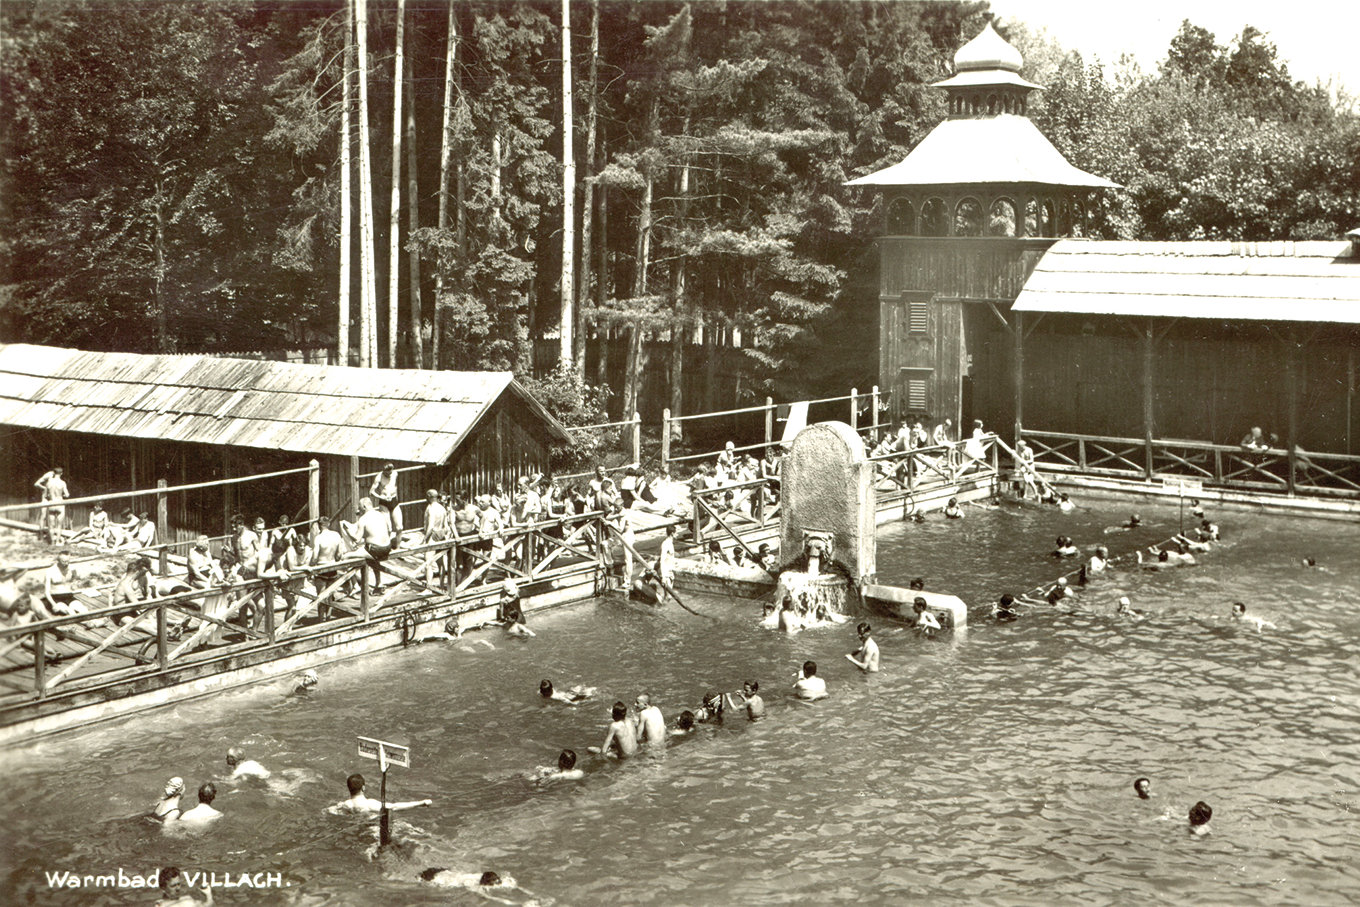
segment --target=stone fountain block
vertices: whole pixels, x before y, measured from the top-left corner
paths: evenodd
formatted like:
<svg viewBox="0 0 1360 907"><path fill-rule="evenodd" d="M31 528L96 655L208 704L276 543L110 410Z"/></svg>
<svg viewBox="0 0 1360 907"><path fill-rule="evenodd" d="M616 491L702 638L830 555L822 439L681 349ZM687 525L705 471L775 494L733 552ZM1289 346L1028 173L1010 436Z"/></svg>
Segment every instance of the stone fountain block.
<svg viewBox="0 0 1360 907"><path fill-rule="evenodd" d="M803 429L794 439L781 467L781 553L786 560L803 549L807 533L825 533L833 539L832 559L846 565L857 580L871 579L876 574L876 529L873 473L863 442L848 424L833 421L814 424Z"/></svg>

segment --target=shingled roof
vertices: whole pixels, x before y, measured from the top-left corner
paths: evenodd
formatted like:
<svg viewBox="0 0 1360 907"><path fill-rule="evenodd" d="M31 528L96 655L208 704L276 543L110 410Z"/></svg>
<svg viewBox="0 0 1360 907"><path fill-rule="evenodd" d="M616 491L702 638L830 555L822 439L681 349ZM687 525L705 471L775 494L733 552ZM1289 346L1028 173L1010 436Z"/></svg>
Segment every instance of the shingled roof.
<svg viewBox="0 0 1360 907"><path fill-rule="evenodd" d="M321 454L350 455L430 464L446 462L495 402L508 391L543 423L544 433L554 441L571 442L567 431L507 372L467 372L359 368L187 355L150 355L90 351L22 344L0 344L0 424L63 431Z"/></svg>

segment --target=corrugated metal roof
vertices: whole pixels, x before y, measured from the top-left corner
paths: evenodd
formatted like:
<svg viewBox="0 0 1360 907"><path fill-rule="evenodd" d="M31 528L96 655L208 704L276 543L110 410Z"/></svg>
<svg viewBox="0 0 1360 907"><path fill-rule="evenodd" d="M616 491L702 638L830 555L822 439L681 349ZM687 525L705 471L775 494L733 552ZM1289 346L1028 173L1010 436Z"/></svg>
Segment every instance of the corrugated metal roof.
<svg viewBox="0 0 1360 907"><path fill-rule="evenodd" d="M1012 307L1017 311L1165 317L1208 318L1229 321L1282 321L1360 324L1360 263L1350 242L1334 241L1242 243L1224 242L1115 242L1062 239L1045 252Z"/></svg>
<svg viewBox="0 0 1360 907"><path fill-rule="evenodd" d="M93 352L23 344L0 344L0 424L120 436L431 463L445 463L499 396L512 392L544 421L547 432L558 441L571 441L566 429L520 386L509 372L463 372L398 369L383 370L225 358Z"/></svg>
<svg viewBox="0 0 1360 907"><path fill-rule="evenodd" d="M1011 114L1000 114L995 116L975 119L951 119L941 122L901 162L871 174L848 181L846 185L868 185L891 186L998 183L1018 184L1023 183L1077 187L1118 188L1117 184L1072 166L1027 117Z"/></svg>

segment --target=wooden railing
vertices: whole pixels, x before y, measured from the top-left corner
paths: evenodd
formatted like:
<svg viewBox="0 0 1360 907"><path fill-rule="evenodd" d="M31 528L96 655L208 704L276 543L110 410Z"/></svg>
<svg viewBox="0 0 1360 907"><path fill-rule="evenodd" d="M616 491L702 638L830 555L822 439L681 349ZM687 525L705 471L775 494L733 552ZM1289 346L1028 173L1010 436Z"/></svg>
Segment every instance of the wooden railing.
<svg viewBox="0 0 1360 907"><path fill-rule="evenodd" d="M997 435L989 433L982 437L983 453L982 458L970 457L966 452L969 441L953 442L870 456L869 461L874 464L875 478L880 495L897 493L908 494L954 484L963 478L983 476L993 478L999 475L998 440Z"/></svg>
<svg viewBox="0 0 1360 907"><path fill-rule="evenodd" d="M1151 440L1028 430L1022 435L1034 450L1036 467L1051 471L1151 480L1161 477L1197 480L1205 485L1257 491L1351 497L1360 497L1360 456L1295 450L1293 457L1283 448L1250 453L1239 447L1191 440L1155 439Z"/></svg>
<svg viewBox="0 0 1360 907"><path fill-rule="evenodd" d="M721 542L732 541L745 550L753 562L757 560L756 553L742 537L742 530L750 532L753 527L764 528L779 515L780 502L767 492L772 481L777 484L778 480L756 479L747 482L733 483L691 492L693 543L697 548L716 538ZM730 492L733 499L726 500Z"/></svg>
<svg viewBox="0 0 1360 907"><path fill-rule="evenodd" d="M388 581L375 596L365 578L371 572L362 553L354 551L338 562L296 569L285 577L234 582L115 607L87 597L81 602L89 611L0 628L0 708L101 687L128 679L166 675L187 664L253 651L387 619L402 619L416 608L453 603L450 615L484 606L505 576L524 584L583 574L603 575L607 568L598 541L603 531L603 514L593 512L516 527L495 535L478 535L397 549L381 566Z"/></svg>

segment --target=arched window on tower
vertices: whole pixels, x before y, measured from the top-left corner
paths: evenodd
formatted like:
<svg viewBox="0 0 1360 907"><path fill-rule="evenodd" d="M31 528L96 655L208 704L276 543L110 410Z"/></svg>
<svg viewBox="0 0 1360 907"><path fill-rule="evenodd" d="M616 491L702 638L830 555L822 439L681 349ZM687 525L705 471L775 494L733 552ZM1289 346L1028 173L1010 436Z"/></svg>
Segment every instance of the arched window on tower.
<svg viewBox="0 0 1360 907"><path fill-rule="evenodd" d="M987 111L989 115L994 115L998 113L998 100L997 95L993 94L988 96L987 101Z"/></svg>
<svg viewBox="0 0 1360 907"><path fill-rule="evenodd" d="M921 210L920 236L944 236L948 235L947 207L941 198L931 198L924 203Z"/></svg>
<svg viewBox="0 0 1360 907"><path fill-rule="evenodd" d="M1056 223L1054 205L1051 199L1046 199L1041 203L1040 212L1040 224L1042 236L1047 237L1051 237L1055 236Z"/></svg>
<svg viewBox="0 0 1360 907"><path fill-rule="evenodd" d="M1073 214L1071 235L1080 238L1084 237L1086 228L1085 221L1086 212L1083 203L1079 200L1073 202L1072 213Z"/></svg>
<svg viewBox="0 0 1360 907"><path fill-rule="evenodd" d="M1027 237L1035 237L1040 236L1039 221L1039 209L1037 200L1032 197L1027 199L1025 203L1024 226L1023 236Z"/></svg>
<svg viewBox="0 0 1360 907"><path fill-rule="evenodd" d="M1070 201L1066 199L1061 199L1058 203L1058 207L1057 236L1069 236L1071 228L1071 208Z"/></svg>
<svg viewBox="0 0 1360 907"><path fill-rule="evenodd" d="M989 213L986 231L987 236L1017 236L1017 211L1014 202L1006 198L998 198L992 203Z"/></svg>
<svg viewBox="0 0 1360 907"><path fill-rule="evenodd" d="M954 230L954 236L980 236L983 232L983 209L981 204L976 198L968 197L959 201L955 209Z"/></svg>
<svg viewBox="0 0 1360 907"><path fill-rule="evenodd" d="M887 224L886 228L889 235L913 235L915 226L914 221L914 211L910 201L905 198L896 198L889 203L887 210Z"/></svg>
<svg viewBox="0 0 1360 907"><path fill-rule="evenodd" d="M977 94L970 97L970 114L976 116L981 112L981 102Z"/></svg>

